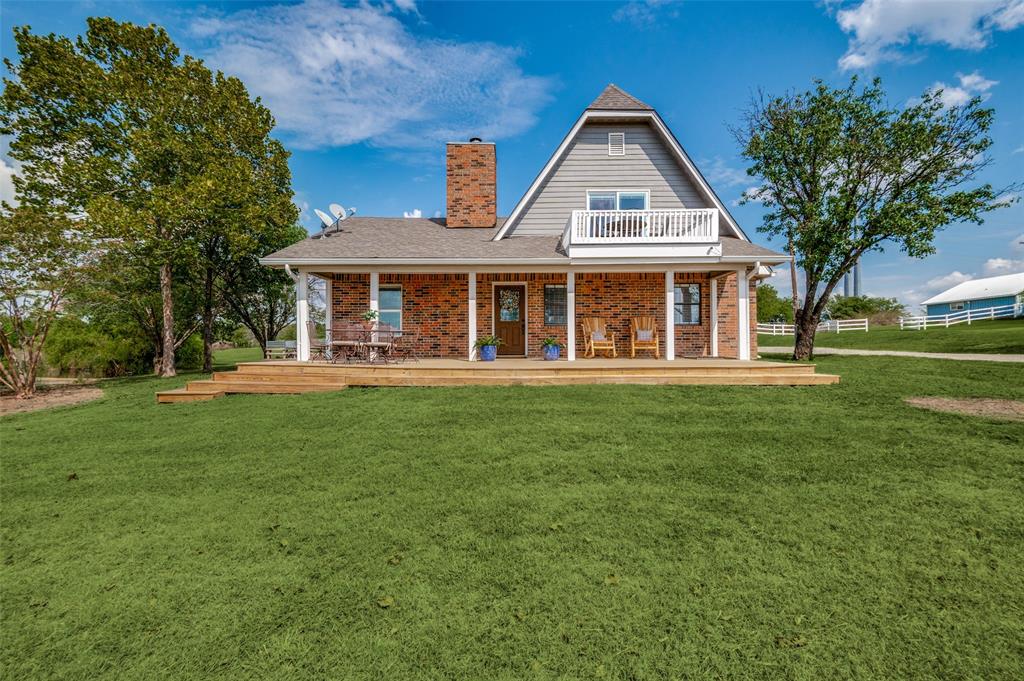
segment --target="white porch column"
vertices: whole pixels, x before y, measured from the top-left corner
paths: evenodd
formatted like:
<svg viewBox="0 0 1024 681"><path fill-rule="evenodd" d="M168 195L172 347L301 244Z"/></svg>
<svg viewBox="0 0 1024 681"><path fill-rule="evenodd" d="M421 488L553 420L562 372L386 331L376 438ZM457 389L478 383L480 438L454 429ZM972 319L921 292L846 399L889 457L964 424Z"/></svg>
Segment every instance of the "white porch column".
<svg viewBox="0 0 1024 681"><path fill-rule="evenodd" d="M718 299L717 290L718 288L717 277L709 277L710 291L710 335L711 357L719 357L718 344Z"/></svg>
<svg viewBox="0 0 1024 681"><path fill-rule="evenodd" d="M370 309L379 313L379 272L370 272ZM377 331L372 334L372 340L376 342L378 339ZM377 323L379 323L379 315L378 313Z"/></svg>
<svg viewBox="0 0 1024 681"><path fill-rule="evenodd" d="M574 272L570 271L566 273L566 313L567 331L566 335L567 355L567 361L576 361L576 340L575 317L575 281Z"/></svg>
<svg viewBox="0 0 1024 681"><path fill-rule="evenodd" d="M675 359L675 334L674 311L674 272L670 271L665 271L665 321L666 330L665 347L665 358L670 361Z"/></svg>
<svg viewBox="0 0 1024 681"><path fill-rule="evenodd" d="M325 281L325 322L326 338L329 342L331 335L333 311L332 298L332 289L333 275L329 274Z"/></svg>
<svg viewBox="0 0 1024 681"><path fill-rule="evenodd" d="M472 362L475 358L475 343L477 339L477 272L468 272L468 327L467 331L468 339L468 359Z"/></svg>
<svg viewBox="0 0 1024 681"><path fill-rule="evenodd" d="M309 361L310 353L310 340L307 325L309 318L308 293L308 276L305 271L299 270L296 282L296 359L303 362Z"/></svg>
<svg viewBox="0 0 1024 681"><path fill-rule="evenodd" d="M749 291L748 275L746 267L737 271L738 305L738 337L739 360L751 360L750 344Z"/></svg>

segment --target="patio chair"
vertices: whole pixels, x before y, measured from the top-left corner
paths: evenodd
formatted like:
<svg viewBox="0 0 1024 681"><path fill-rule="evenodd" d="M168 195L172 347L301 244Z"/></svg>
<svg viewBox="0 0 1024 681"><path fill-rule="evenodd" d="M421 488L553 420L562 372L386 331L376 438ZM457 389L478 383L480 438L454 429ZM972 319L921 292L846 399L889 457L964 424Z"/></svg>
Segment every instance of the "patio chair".
<svg viewBox="0 0 1024 681"><path fill-rule="evenodd" d="M329 345L327 341L319 339L317 335L316 323L311 320L306 322L310 351L310 360L314 361L318 360L326 362L329 358Z"/></svg>
<svg viewBox="0 0 1024 681"><path fill-rule="evenodd" d="M635 317L630 320L631 338L631 357L635 358L637 350L653 350L656 359L660 358L660 341L657 326L657 320L651 316L645 316L641 317Z"/></svg>
<svg viewBox="0 0 1024 681"><path fill-rule="evenodd" d="M603 318L590 317L581 319L585 344L584 357L594 357L598 350L610 353L610 357L617 357L614 333L608 332L606 322Z"/></svg>

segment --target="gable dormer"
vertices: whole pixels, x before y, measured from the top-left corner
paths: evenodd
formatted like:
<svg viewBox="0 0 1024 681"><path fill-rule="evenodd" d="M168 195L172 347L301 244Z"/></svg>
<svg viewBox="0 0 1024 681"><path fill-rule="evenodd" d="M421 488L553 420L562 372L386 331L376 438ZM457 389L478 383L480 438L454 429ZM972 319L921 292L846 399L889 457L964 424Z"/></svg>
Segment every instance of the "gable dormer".
<svg viewBox="0 0 1024 681"><path fill-rule="evenodd" d="M748 240L654 109L614 85L609 85L585 110L509 217L496 239L517 235L560 235L566 232L575 211L618 210L673 211L659 215L674 225L697 219L706 228L713 213L715 224L714 239L704 238L703 243L716 242L719 228L726 235ZM691 215L697 209L704 213Z"/></svg>

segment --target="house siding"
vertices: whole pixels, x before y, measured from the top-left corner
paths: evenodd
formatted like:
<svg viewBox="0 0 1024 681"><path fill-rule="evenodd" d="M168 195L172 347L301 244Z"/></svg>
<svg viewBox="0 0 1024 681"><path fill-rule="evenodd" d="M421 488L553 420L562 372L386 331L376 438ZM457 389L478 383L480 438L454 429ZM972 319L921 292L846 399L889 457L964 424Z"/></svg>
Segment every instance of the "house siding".
<svg viewBox="0 0 1024 681"><path fill-rule="evenodd" d="M964 309L976 310L1007 305L1012 305L1018 302L1018 298L1024 297L1024 293L1020 296L1005 296L966 301ZM953 312L950 308L951 303L940 303L926 306L928 315L945 315Z"/></svg>
<svg viewBox="0 0 1024 681"><path fill-rule="evenodd" d="M712 207L702 197L693 182L655 130L646 123L626 124L585 124L524 211L510 233L518 235L557 235L562 233L573 210L587 209L586 194L588 189L627 189L650 190L650 209L675 209ZM608 156L608 132L625 132L626 155L622 156Z"/></svg>
<svg viewBox="0 0 1024 681"><path fill-rule="evenodd" d="M468 279L466 274L389 274L381 273L380 286L398 285L402 287L403 329L413 332L415 352L422 357L466 358L468 349ZM655 316L664 350L664 273L589 273L576 275L577 356L582 358L585 341L579 325L583 317L604 317L616 338L619 355L629 357L629 319L634 316ZM541 341L549 336L566 343L567 331L566 325L545 325L544 320L544 285L549 284L565 285L567 279L563 273L478 273L477 278L477 336L493 333L493 288L495 284L515 282L525 284L527 300L527 349L529 357L542 357ZM675 345L677 357L706 357L711 355L710 312L710 281L707 273L676 273L676 284L697 283L701 285L701 321L699 325L675 325ZM331 314L334 327L359 323L361 315L369 308L369 274L332 274L332 279ZM719 356L729 358L738 357L738 331L736 274L717 279L719 312ZM756 289L752 281L750 288L751 356L756 356Z"/></svg>

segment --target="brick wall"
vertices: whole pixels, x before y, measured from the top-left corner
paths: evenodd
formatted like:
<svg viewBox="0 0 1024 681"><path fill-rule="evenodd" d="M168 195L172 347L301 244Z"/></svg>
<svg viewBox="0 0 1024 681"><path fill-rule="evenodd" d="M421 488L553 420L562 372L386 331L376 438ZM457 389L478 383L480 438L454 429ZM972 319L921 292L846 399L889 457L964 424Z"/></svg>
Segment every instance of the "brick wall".
<svg viewBox="0 0 1024 681"><path fill-rule="evenodd" d="M402 286L403 328L415 333L417 354L426 357L465 357L468 349L468 282L466 274L380 274L380 286L398 285ZM634 316L655 316L663 349L665 336L664 301L664 273L589 273L576 275L577 356L583 357L584 339L579 324L582 316L604 317L615 334L620 356L629 356L629 319ZM544 288L546 284L565 284L565 275L560 273L478 273L477 278L477 336L490 335L493 328L493 287L496 282L525 283L527 299L527 348L529 357L541 357L541 340L551 335L564 344L567 338L566 325L544 325ZM675 325L676 357L710 357L710 280L706 273L676 273L676 284L697 283L701 286L700 325ZM345 323L358 323L362 314L369 308L369 274L334 274L332 288L332 318L336 328ZM717 279L719 314L719 356L735 358L738 354L738 330L736 278L734 274ZM751 282L750 300L752 356L756 356L756 286Z"/></svg>
<svg viewBox="0 0 1024 681"><path fill-rule="evenodd" d="M494 144L478 142L465 143L448 143L447 148L447 208L446 225L451 228L476 227L495 227L497 212L496 197L496 156Z"/></svg>

